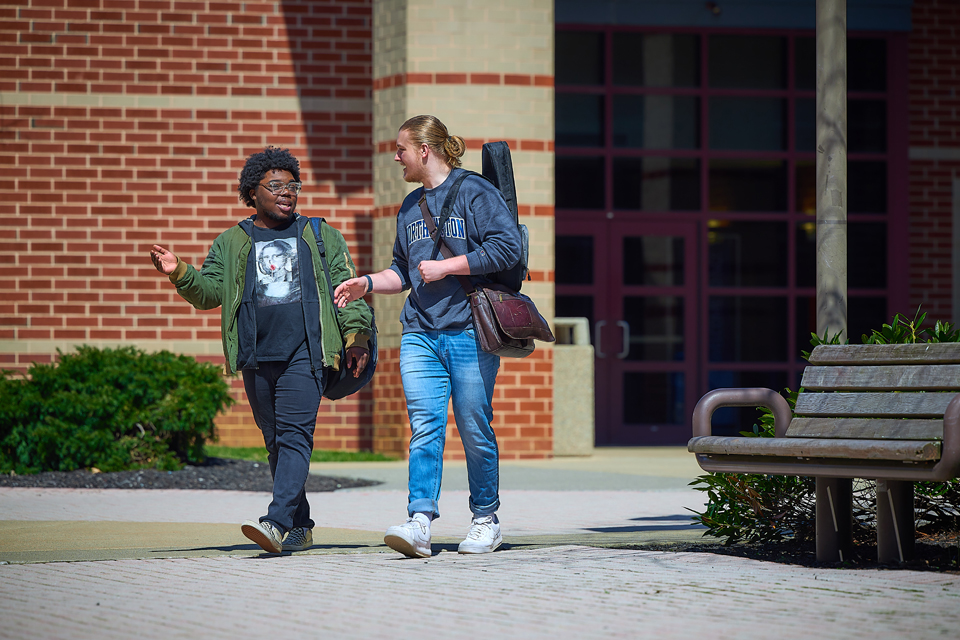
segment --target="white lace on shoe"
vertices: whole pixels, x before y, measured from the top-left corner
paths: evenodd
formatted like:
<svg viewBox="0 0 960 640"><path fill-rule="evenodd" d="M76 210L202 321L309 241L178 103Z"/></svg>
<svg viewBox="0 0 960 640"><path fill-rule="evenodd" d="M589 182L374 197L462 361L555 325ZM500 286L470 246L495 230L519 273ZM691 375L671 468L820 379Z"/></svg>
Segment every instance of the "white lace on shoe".
<svg viewBox="0 0 960 640"><path fill-rule="evenodd" d="M284 539L282 545L283 551L302 551L312 547L312 531L305 527L294 527L287 535Z"/></svg>
<svg viewBox="0 0 960 640"><path fill-rule="evenodd" d="M430 527L415 517L409 517L404 524L388 527L383 542L392 549L410 557L428 557L432 556L431 545L431 536Z"/></svg>
<svg viewBox="0 0 960 640"><path fill-rule="evenodd" d="M493 515L479 517L474 516L465 540L458 546L458 552L462 554L475 554L492 552L502 544L502 538L500 526Z"/></svg>

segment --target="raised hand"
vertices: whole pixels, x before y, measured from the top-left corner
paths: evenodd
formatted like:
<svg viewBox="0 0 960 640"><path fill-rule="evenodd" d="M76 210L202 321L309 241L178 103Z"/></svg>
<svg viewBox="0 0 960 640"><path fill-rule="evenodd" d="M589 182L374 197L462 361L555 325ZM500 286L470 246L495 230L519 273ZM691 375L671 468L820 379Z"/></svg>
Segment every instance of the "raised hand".
<svg viewBox="0 0 960 640"><path fill-rule="evenodd" d="M172 274L176 267L178 262L177 256L159 245L153 245L150 253L153 264L158 271L166 275Z"/></svg>
<svg viewBox="0 0 960 640"><path fill-rule="evenodd" d="M348 279L343 282L335 289L334 296L337 306L341 308L345 307L350 302L362 298L367 291L367 281L364 277Z"/></svg>

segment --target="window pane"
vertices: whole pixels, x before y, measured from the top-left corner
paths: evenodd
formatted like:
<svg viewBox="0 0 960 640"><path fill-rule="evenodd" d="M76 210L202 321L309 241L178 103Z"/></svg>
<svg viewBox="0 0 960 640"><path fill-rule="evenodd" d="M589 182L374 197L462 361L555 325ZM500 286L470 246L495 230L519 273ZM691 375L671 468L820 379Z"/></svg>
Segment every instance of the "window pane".
<svg viewBox="0 0 960 640"><path fill-rule="evenodd" d="M752 287L779 287L787 285L787 227L785 223L775 222L748 222L721 220L710 220L708 238L709 254L709 286Z"/></svg>
<svg viewBox="0 0 960 640"><path fill-rule="evenodd" d="M615 147L624 147L658 149L690 149L697 148L699 143L699 99L691 97L619 95L614 97L614 136L613 143Z"/></svg>
<svg viewBox="0 0 960 640"><path fill-rule="evenodd" d="M851 343L862 343L862 335L871 335L873 330L880 330L883 324L892 322L892 316L887 315L887 302L885 297L850 297L848 311L848 333Z"/></svg>
<svg viewBox="0 0 960 640"><path fill-rule="evenodd" d="M623 376L623 419L625 424L681 424L685 423L683 405L685 392L684 387L684 375L680 373L655 373L625 372Z"/></svg>
<svg viewBox="0 0 960 640"><path fill-rule="evenodd" d="M555 34L555 84L594 85L603 84L603 33L595 32L567 31L559 30Z"/></svg>
<svg viewBox="0 0 960 640"><path fill-rule="evenodd" d="M571 236L557 235L555 240L556 244L555 253L556 258L555 271L555 281L557 285L576 284L594 284L594 236Z"/></svg>
<svg viewBox="0 0 960 640"><path fill-rule="evenodd" d="M785 371L751 371L747 372L731 371L710 371L708 378L708 383L711 390L721 388L756 387L767 388L780 391L787 386L787 376ZM750 407L725 407L717 410L712 416L712 435L737 436L743 431L752 432L753 425L758 423L761 414L757 409Z"/></svg>
<svg viewBox="0 0 960 640"><path fill-rule="evenodd" d="M892 317L887 314L887 302L885 297L866 297L854 296L849 299L848 312L848 328L847 335L851 344L862 344L864 335L869 336L873 330L880 330L884 323L891 323ZM815 297L797 297L796 304L796 329L795 349L797 358L801 360L800 351L812 351L811 338L811 333L818 333L816 329L816 316ZM827 330L831 336L836 332L832 329Z"/></svg>
<svg viewBox="0 0 960 640"><path fill-rule="evenodd" d="M775 98L711 98L709 104L710 149L747 150L782 150L786 148L787 101Z"/></svg>
<svg viewBox="0 0 960 640"><path fill-rule="evenodd" d="M555 105L556 112L555 137L557 146L585 146L602 147L604 143L604 135L603 124L604 120L603 97L598 95L584 94L557 93Z"/></svg>
<svg viewBox="0 0 960 640"><path fill-rule="evenodd" d="M604 208L604 162L602 157L556 156L555 175L556 203L557 208L580 209L599 209Z"/></svg>
<svg viewBox="0 0 960 640"><path fill-rule="evenodd" d="M685 280L684 267L684 238L668 236L629 236L623 238L623 272L622 277L624 285L645 286L682 286Z"/></svg>
<svg viewBox="0 0 960 640"><path fill-rule="evenodd" d="M887 285L887 224L882 222L857 223L853 222L848 225L847 287L853 289L884 289ZM798 287L816 287L816 223L811 221L799 224L795 240L796 250L796 279Z"/></svg>
<svg viewBox="0 0 960 640"><path fill-rule="evenodd" d="M815 38L810 37L795 38L795 88L799 90L815 91L816 87L816 51Z"/></svg>
<svg viewBox="0 0 960 640"><path fill-rule="evenodd" d="M816 170L815 161L797 161L795 165L795 180L796 194L795 207L797 212L812 216L816 216Z"/></svg>
<svg viewBox="0 0 960 640"><path fill-rule="evenodd" d="M852 153L885 153L887 144L887 119L886 102L881 100L849 100L848 105L848 151Z"/></svg>
<svg viewBox="0 0 960 640"><path fill-rule="evenodd" d="M654 211L697 210L700 206L700 188L699 161L692 159L653 157L642 158L613 158L614 182L614 207L618 209L626 209Z"/></svg>
<svg viewBox="0 0 960 640"><path fill-rule="evenodd" d="M623 299L624 318L629 328L628 352L626 359L634 361L671 361L682 360L684 356L684 298L671 296L628 296Z"/></svg>
<svg viewBox="0 0 960 640"><path fill-rule="evenodd" d="M773 89L786 88L786 39L782 37L768 36L714 35L709 37L709 86L716 88Z"/></svg>
<svg viewBox="0 0 960 640"><path fill-rule="evenodd" d="M848 287L854 289L884 289L887 285L887 224L882 222L873 222L869 223L849 223L848 228L848 259L847 263L848 277Z"/></svg>
<svg viewBox="0 0 960 640"><path fill-rule="evenodd" d="M887 213L887 178L886 161L849 161L847 166L849 203L848 212L853 213Z"/></svg>
<svg viewBox="0 0 960 640"><path fill-rule="evenodd" d="M815 220L798 224L795 237L796 261L796 287L816 287L816 225Z"/></svg>
<svg viewBox="0 0 960 640"><path fill-rule="evenodd" d="M847 81L847 88L849 92L864 91L886 91L887 70L886 65L886 41L881 39L850 38L847 42L847 64L848 68Z"/></svg>
<svg viewBox="0 0 960 640"><path fill-rule="evenodd" d="M709 208L713 211L786 211L787 194L786 163L778 160L718 160L710 160L709 171Z"/></svg>
<svg viewBox="0 0 960 640"><path fill-rule="evenodd" d="M847 79L848 91L885 91L887 75L886 66L886 42L880 39L849 38L847 42ZM795 39L795 87L799 90L812 91L816 90L816 45L814 37L804 37Z"/></svg>
<svg viewBox="0 0 960 640"><path fill-rule="evenodd" d="M787 352L787 302L785 297L724 296L710 296L709 301L709 361L714 362L756 362L785 361Z"/></svg>
<svg viewBox="0 0 960 640"><path fill-rule="evenodd" d="M794 346L792 356L795 361L803 361L802 352L807 351L812 351L811 334L816 332L817 323L816 314L815 298L811 296L801 296L796 298L795 315L795 327ZM831 331L831 335L835 332Z"/></svg>
<svg viewBox="0 0 960 640"><path fill-rule="evenodd" d="M816 145L816 103L814 98L800 98L795 101L795 150L803 152L814 152Z"/></svg>
<svg viewBox="0 0 960 640"><path fill-rule="evenodd" d="M613 35L613 83L622 86L684 87L699 86L699 37L693 35L648 34L618 32Z"/></svg>

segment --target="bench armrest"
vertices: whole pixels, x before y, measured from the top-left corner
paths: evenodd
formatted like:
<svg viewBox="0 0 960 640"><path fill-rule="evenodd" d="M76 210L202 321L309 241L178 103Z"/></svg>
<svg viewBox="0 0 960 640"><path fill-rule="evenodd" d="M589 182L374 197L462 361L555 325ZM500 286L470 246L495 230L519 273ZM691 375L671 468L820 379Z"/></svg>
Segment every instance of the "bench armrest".
<svg viewBox="0 0 960 640"><path fill-rule="evenodd" d="M694 437L711 435L712 427L711 423L713 413L720 407L766 407L774 413L775 434L777 438L784 436L792 418L792 412L786 400L778 393L770 389L762 388L724 388L711 391L704 395L695 407L692 419L692 429Z"/></svg>

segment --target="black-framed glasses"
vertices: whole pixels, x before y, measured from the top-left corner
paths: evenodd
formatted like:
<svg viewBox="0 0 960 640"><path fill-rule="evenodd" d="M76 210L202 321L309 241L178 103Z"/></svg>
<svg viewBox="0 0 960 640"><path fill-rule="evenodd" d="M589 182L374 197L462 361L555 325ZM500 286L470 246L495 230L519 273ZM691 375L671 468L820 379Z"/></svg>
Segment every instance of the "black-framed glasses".
<svg viewBox="0 0 960 640"><path fill-rule="evenodd" d="M267 183L259 183L259 185L263 187L275 195L279 195L285 191L287 191L295 195L299 194L302 187L302 183L293 181L286 183L279 181L271 181Z"/></svg>

